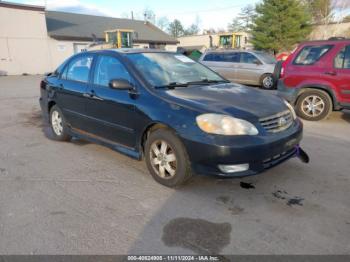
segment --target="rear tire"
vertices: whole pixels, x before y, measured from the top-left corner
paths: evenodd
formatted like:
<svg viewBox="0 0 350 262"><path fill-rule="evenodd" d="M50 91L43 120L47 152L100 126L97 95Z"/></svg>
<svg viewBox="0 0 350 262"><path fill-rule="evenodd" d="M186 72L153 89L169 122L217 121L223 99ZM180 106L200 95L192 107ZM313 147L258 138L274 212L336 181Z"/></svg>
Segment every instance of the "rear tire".
<svg viewBox="0 0 350 262"><path fill-rule="evenodd" d="M176 187L185 183L191 178L192 174L190 162L186 151L180 139L170 130L162 128L156 130L150 134L145 144L145 160L150 173L157 182L168 187Z"/></svg>
<svg viewBox="0 0 350 262"><path fill-rule="evenodd" d="M67 132L68 130L65 119L62 113L62 112L58 106L55 105L51 108L50 113L50 127L52 131L53 135L53 139L59 141L68 141L72 138L71 137Z"/></svg>
<svg viewBox="0 0 350 262"><path fill-rule="evenodd" d="M275 83L274 78L272 74L264 74L261 78L260 82L261 86L261 88L267 90L271 90L275 88Z"/></svg>
<svg viewBox="0 0 350 262"><path fill-rule="evenodd" d="M325 92L321 90L314 89L305 92L300 95L297 101L296 106L297 115L306 120L313 121L319 121L325 119L329 116L332 111L333 105L331 97Z"/></svg>

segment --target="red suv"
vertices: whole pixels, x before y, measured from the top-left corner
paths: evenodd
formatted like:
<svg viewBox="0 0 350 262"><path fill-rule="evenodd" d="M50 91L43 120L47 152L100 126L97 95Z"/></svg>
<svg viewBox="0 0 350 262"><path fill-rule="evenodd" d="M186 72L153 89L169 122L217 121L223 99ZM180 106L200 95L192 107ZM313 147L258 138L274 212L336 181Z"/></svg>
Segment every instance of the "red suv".
<svg viewBox="0 0 350 262"><path fill-rule="evenodd" d="M296 50L290 55L286 61L279 63L276 67L276 79L278 79L278 94L294 105L297 113L300 117L307 120L316 121L324 119L334 110L350 109L350 40L341 40L313 41L301 43Z"/></svg>

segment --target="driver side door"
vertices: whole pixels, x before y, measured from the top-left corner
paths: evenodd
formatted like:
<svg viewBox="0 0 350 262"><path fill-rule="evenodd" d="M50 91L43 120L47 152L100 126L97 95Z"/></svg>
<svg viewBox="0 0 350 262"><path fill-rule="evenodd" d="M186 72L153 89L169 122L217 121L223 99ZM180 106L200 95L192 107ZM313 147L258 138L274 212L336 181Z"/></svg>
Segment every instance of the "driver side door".
<svg viewBox="0 0 350 262"><path fill-rule="evenodd" d="M128 71L119 59L113 56L105 55L99 55L96 60L94 67L93 79L86 96L86 113L90 123L88 132L111 142L117 143L127 147L134 148L136 136L135 135L135 102L138 97L133 96L126 90L119 90L113 89L108 85L112 79L123 79L133 83L132 78Z"/></svg>

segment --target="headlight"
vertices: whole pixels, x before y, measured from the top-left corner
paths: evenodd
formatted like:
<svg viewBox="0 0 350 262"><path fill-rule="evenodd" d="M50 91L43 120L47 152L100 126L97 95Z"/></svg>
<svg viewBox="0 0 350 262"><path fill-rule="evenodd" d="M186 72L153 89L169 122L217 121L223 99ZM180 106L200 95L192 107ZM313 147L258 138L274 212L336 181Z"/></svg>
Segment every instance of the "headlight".
<svg viewBox="0 0 350 262"><path fill-rule="evenodd" d="M245 120L232 117L227 115L215 114L203 114L196 117L196 121L201 130L207 133L213 134L226 135L258 135L258 130L254 125L249 122Z"/></svg>
<svg viewBox="0 0 350 262"><path fill-rule="evenodd" d="M291 112L294 120L298 117L297 116L293 107L288 101L284 100L284 102L288 108Z"/></svg>

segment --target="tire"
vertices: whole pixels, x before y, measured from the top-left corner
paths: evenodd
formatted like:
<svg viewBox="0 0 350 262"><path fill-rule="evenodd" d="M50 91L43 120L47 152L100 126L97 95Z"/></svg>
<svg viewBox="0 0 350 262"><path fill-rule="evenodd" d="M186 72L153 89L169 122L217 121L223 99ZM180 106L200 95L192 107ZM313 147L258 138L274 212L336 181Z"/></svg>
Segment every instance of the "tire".
<svg viewBox="0 0 350 262"><path fill-rule="evenodd" d="M58 106L55 105L51 108L50 113L50 127L52 131L53 137L51 137L55 140L60 141L69 141L71 138L67 131L68 131L67 125L61 110L60 110Z"/></svg>
<svg viewBox="0 0 350 262"><path fill-rule="evenodd" d="M269 90L275 89L275 82L274 78L272 74L265 74L261 76L260 84L262 89Z"/></svg>
<svg viewBox="0 0 350 262"><path fill-rule="evenodd" d="M181 185L188 181L191 178L192 174L190 162L186 151L181 141L172 131L162 128L164 129L158 129L150 134L145 144L145 160L150 173L157 182L168 187L176 187ZM162 148L164 142L167 147Z"/></svg>
<svg viewBox="0 0 350 262"><path fill-rule="evenodd" d="M296 111L298 115L302 118L306 120L313 121L319 121L325 119L329 116L332 111L333 105L331 97L325 92L321 90L313 89L314 90L309 90L301 94L298 99L296 105Z"/></svg>

